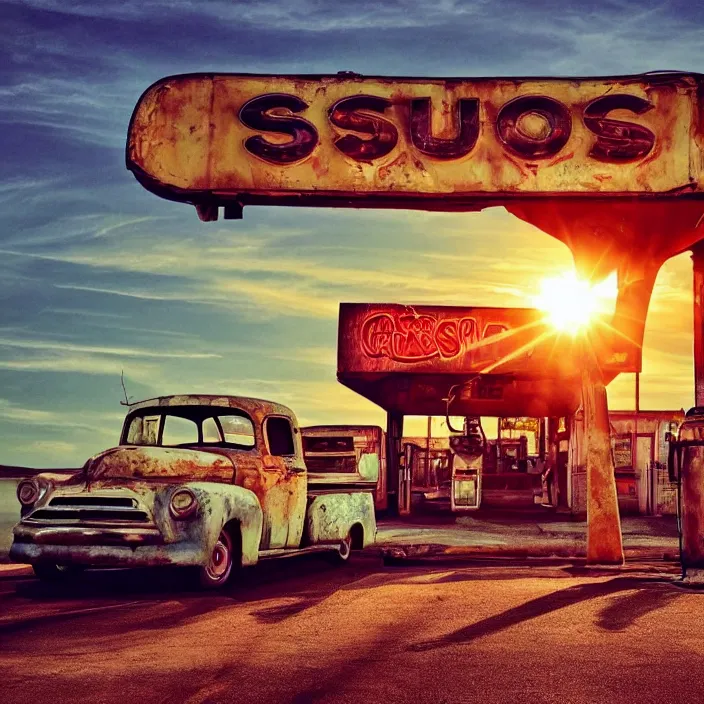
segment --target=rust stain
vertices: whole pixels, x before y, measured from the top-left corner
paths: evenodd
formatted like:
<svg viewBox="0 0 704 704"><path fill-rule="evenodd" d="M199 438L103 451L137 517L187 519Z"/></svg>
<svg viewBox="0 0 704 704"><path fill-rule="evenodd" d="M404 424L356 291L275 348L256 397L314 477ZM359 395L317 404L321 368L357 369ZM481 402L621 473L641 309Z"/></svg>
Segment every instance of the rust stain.
<svg viewBox="0 0 704 704"><path fill-rule="evenodd" d="M407 154L401 154L388 164L379 168L378 173L379 179L383 181L393 174L395 169L401 169L407 163L408 159Z"/></svg>

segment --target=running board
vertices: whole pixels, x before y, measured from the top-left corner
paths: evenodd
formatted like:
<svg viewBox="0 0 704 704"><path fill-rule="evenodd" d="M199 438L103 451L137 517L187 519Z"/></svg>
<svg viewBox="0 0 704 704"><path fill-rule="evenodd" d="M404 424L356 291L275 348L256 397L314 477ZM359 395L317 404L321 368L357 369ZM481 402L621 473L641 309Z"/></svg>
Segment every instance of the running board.
<svg viewBox="0 0 704 704"><path fill-rule="evenodd" d="M335 551L339 551L339 544L326 544L309 546L302 548L282 548L259 551L259 559L276 559L290 557L308 553Z"/></svg>

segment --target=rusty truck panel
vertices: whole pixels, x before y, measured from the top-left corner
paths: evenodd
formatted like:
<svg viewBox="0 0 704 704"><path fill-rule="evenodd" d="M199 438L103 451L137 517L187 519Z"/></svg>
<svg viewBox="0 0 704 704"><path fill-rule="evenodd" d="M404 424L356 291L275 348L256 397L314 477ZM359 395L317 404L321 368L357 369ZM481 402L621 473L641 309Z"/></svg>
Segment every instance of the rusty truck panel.
<svg viewBox="0 0 704 704"><path fill-rule="evenodd" d="M195 406L208 406L217 409L234 409L244 412L257 422L262 422L268 415L284 416L289 417L295 424L295 415L290 409L283 405L272 401L248 397L196 394L175 395L152 398L130 404L130 411L135 411L156 407L165 408Z"/></svg>
<svg viewBox="0 0 704 704"><path fill-rule="evenodd" d="M266 204L363 206L450 210L475 209L489 203L506 202L517 197L704 194L701 115L702 75L672 72L604 78L503 78L491 79L366 77L355 75L294 76L230 74L193 74L164 78L145 91L134 110L127 141L127 166L144 186L163 197L196 204L203 219L217 218L217 205L231 205L235 217L243 204Z"/></svg>
<svg viewBox="0 0 704 704"><path fill-rule="evenodd" d="M104 452L93 458L86 469L88 479L92 481L99 479L123 479L134 478L157 479L162 478L197 477L202 480L231 481L235 473L234 464L230 457L183 448L137 447L118 447Z"/></svg>
<svg viewBox="0 0 704 704"><path fill-rule="evenodd" d="M302 427L304 457L308 470L309 486L311 491L321 491L330 486L338 491L346 486L350 488L359 487L374 491L374 503L376 510L381 511L387 508L385 432L379 426L346 425L322 425Z"/></svg>

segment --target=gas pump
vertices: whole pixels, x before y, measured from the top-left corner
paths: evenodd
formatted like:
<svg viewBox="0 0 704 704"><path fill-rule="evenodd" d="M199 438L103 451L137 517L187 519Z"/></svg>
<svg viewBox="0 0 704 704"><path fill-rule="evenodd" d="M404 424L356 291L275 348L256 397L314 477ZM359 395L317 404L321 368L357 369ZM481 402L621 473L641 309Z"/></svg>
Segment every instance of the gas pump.
<svg viewBox="0 0 704 704"><path fill-rule="evenodd" d="M696 407L689 410L676 435L668 434L669 445L668 468L671 481L676 481L678 488L678 524L680 536L680 549L683 577L686 582L704 584L704 407Z"/></svg>
<svg viewBox="0 0 704 704"><path fill-rule="evenodd" d="M464 435L450 436L450 446L454 454L452 466L451 491L450 495L452 512L458 512L473 510L479 508L481 500L481 484L484 452L486 445L486 437L482 428L480 418L472 417L466 420Z"/></svg>

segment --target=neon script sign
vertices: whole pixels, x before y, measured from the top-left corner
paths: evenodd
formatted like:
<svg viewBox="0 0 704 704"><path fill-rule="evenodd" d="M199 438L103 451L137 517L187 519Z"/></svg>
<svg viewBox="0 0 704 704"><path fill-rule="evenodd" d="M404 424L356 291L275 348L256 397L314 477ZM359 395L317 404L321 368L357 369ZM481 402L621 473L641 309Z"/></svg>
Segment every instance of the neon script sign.
<svg viewBox="0 0 704 704"><path fill-rule="evenodd" d="M369 316L361 326L361 348L367 356L373 358L385 357L391 360L402 363L422 362L438 357L445 359L451 359L474 346L482 340L509 330L504 323L488 323L481 329L476 319L471 317L439 319L431 315L377 313Z"/></svg>

